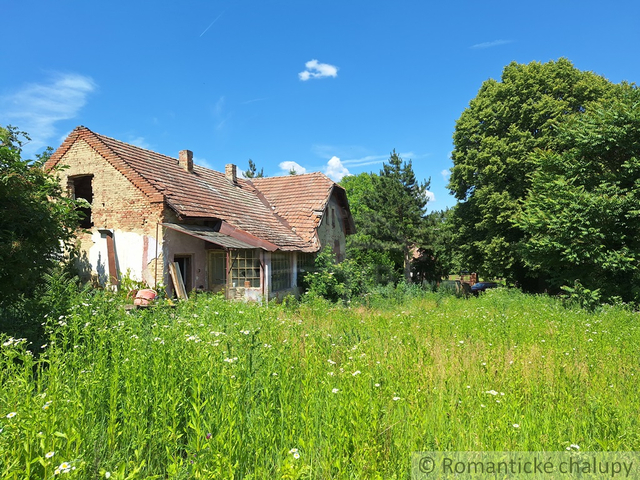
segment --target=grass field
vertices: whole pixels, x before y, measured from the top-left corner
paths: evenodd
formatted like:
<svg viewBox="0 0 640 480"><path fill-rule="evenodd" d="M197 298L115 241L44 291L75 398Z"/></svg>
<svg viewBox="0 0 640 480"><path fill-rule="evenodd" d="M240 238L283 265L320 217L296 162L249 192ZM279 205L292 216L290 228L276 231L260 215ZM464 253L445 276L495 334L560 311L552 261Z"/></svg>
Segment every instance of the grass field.
<svg viewBox="0 0 640 480"><path fill-rule="evenodd" d="M44 319L51 334L46 346L33 356L27 343L3 337L0 353L0 478L6 479L43 478L244 478L248 479L297 478L409 478L410 452L434 450L558 451L577 446L583 450L640 450L640 390L638 386L640 350L639 314L611 307L595 313L564 308L559 301L502 290L467 300L430 294L397 303L380 299L375 307L335 307L319 302L292 307L236 304L205 295L176 307L126 312L118 298L100 293L79 303L68 316Z"/></svg>

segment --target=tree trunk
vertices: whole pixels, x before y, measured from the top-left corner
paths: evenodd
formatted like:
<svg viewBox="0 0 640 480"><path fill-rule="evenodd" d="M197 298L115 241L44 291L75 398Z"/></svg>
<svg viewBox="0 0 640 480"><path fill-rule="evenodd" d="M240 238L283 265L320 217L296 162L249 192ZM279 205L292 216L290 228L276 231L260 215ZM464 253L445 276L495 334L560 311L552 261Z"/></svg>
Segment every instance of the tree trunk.
<svg viewBox="0 0 640 480"><path fill-rule="evenodd" d="M406 283L411 283L411 252L408 245L403 245L404 268L404 278Z"/></svg>

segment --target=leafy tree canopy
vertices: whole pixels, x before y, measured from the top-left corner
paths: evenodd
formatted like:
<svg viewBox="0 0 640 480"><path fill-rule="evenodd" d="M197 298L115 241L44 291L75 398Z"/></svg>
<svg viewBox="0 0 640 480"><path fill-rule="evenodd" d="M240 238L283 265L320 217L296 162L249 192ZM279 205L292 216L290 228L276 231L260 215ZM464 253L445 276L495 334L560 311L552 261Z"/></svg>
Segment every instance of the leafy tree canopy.
<svg viewBox="0 0 640 480"><path fill-rule="evenodd" d="M640 91L626 85L617 98L603 101L599 106L565 123L559 128L557 139L561 147L560 152L540 151L531 157L536 166L529 195L523 203L522 211L515 224L527 234L521 248L527 266L546 275L553 287L570 286L578 282L586 288L601 293L605 300L616 296L625 301L640 302Z"/></svg>
<svg viewBox="0 0 640 480"><path fill-rule="evenodd" d="M538 164L530 155L538 149L560 152L568 147L558 139L558 127L562 122L590 111L603 99L615 97L618 87L595 73L579 71L566 58L542 64L535 62L525 65L513 63L504 68L501 81L487 80L456 123L454 135L453 166L449 188L460 202L455 208L452 220L456 234L456 244L469 267L486 275L505 275L524 284L533 273L518 252L525 233L514 221L520 210L520 203L527 195L531 186L531 175L538 169Z"/></svg>
<svg viewBox="0 0 640 480"><path fill-rule="evenodd" d="M47 270L54 266L60 261L62 250L61 245L71 240L79 220L78 203L64 195L54 172L46 172L43 167L51 152L50 148L34 161L21 159L22 144L29 139L26 135L12 127L0 128L0 292L0 306L9 303L21 296L31 294L42 279Z"/></svg>

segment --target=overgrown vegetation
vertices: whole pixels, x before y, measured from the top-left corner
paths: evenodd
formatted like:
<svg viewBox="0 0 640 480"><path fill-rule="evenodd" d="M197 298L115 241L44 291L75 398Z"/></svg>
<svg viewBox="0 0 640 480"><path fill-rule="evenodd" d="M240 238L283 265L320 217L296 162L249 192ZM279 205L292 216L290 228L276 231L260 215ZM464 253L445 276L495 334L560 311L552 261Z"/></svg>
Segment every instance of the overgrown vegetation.
<svg viewBox="0 0 640 480"><path fill-rule="evenodd" d="M46 172L43 167L51 152L47 150L34 161L21 158L23 142L30 140L25 133L11 127L0 128L0 293L0 307L16 308L16 304L33 298L47 271L57 268L62 258L62 244L71 250L73 237L81 214L78 208L82 202L70 198L64 194L54 172Z"/></svg>
<svg viewBox="0 0 640 480"><path fill-rule="evenodd" d="M449 185L458 200L452 219L456 247L469 269L488 276L505 276L530 291L541 291L550 287L557 292L562 284L571 286L578 279L591 289L602 289L603 299L619 296L627 301L639 299L630 287L639 270L636 220L638 181L638 91L634 85L613 83L596 74L578 70L566 58L542 64L535 62L525 65L513 63L505 67L500 81L487 80L456 123L452 156L454 165Z"/></svg>
<svg viewBox="0 0 640 480"><path fill-rule="evenodd" d="M370 295L372 307L339 307L317 298L294 307L249 305L226 302L216 296L200 295L173 308L163 306L126 313L121 298L107 292L76 293L67 313L37 319L46 323L48 339L42 349L6 335L0 341L0 476L7 479L54 478L57 469L66 478L148 478L253 478L257 479L326 478L407 478L411 452L437 450L559 451L576 444L584 451L633 450L640 444L638 378L640 349L637 313L614 307L600 307L596 313L564 305L552 298L528 296L513 290L496 290L469 301L402 287L408 289L397 302L392 291Z"/></svg>

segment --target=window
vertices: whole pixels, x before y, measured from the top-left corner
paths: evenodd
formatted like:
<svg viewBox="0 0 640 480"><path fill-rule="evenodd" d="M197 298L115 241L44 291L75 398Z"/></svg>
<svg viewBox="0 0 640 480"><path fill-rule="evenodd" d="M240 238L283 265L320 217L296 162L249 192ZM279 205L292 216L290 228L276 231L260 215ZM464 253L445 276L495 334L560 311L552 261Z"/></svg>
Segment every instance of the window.
<svg viewBox="0 0 640 480"><path fill-rule="evenodd" d="M82 176L74 177L69 178L69 186L73 199L83 199L90 203L88 207L79 208L79 211L83 213L79 226L82 228L91 228L93 225L92 219L91 204L93 200L92 185L92 175L86 175Z"/></svg>
<svg viewBox="0 0 640 480"><path fill-rule="evenodd" d="M299 282L306 273L315 271L315 259L316 255L313 253L308 253L298 252L297 257L297 264L298 276Z"/></svg>
<svg viewBox="0 0 640 480"><path fill-rule="evenodd" d="M226 282L226 252L222 250L211 250L209 253L209 290L216 292L224 289Z"/></svg>
<svg viewBox="0 0 640 480"><path fill-rule="evenodd" d="M291 268L290 255L283 252L274 252L271 256L271 264L272 270L271 279L272 277L271 287L272 291L277 291L286 289L291 287Z"/></svg>
<svg viewBox="0 0 640 480"><path fill-rule="evenodd" d="M231 253L231 274L233 287L260 287L260 266L259 255L256 250L233 250Z"/></svg>

